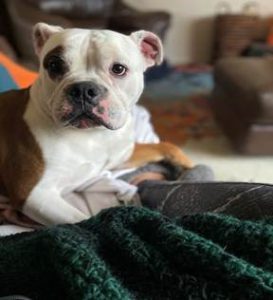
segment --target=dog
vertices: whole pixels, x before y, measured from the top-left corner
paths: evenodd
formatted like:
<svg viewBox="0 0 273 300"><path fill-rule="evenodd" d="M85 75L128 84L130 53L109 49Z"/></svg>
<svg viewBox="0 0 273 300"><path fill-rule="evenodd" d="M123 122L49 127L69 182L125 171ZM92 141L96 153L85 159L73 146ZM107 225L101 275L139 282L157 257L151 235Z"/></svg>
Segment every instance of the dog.
<svg viewBox="0 0 273 300"><path fill-rule="evenodd" d="M189 168L193 165L179 148L169 143L149 144L135 144L133 128L132 110L143 90L144 83L143 74L146 69L162 62L163 56L162 42L155 34L145 31L137 31L127 35L107 30L67 29L42 23L34 25L33 33L34 47L40 63L39 76L32 86L27 89L3 93L0 97L0 187L5 190L13 206L32 219L43 224L75 223L86 219L86 215L75 209L62 198L63 191L69 187L72 190L87 178L96 177L101 171L119 168L138 167L152 161L168 160L176 164Z"/></svg>

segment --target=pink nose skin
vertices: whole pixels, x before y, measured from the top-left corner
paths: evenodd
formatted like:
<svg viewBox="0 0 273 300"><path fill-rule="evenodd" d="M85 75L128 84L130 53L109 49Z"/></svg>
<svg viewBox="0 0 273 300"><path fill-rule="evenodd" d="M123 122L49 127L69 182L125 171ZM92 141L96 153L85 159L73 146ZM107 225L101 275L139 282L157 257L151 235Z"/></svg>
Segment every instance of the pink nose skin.
<svg viewBox="0 0 273 300"><path fill-rule="evenodd" d="M61 112L63 117L67 117L73 110L72 104L71 106L69 103L65 102L64 103L62 107L62 111Z"/></svg>
<svg viewBox="0 0 273 300"><path fill-rule="evenodd" d="M104 123L109 123L110 120L109 115L109 102L106 100L101 100L97 106L93 108L92 113L99 117Z"/></svg>

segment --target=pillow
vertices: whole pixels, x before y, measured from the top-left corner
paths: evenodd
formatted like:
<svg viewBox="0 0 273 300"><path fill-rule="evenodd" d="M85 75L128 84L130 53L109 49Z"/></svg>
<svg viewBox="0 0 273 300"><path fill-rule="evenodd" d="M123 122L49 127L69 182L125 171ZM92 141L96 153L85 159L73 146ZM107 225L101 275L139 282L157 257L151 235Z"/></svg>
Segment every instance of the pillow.
<svg viewBox="0 0 273 300"><path fill-rule="evenodd" d="M10 89L19 88L25 88L29 86L34 82L37 77L37 73L31 71L21 66L13 61L8 57L1 52L0 53L0 92L6 91Z"/></svg>
<svg viewBox="0 0 273 300"><path fill-rule="evenodd" d="M0 93L12 89L16 89L18 87L6 69L0 64Z"/></svg>
<svg viewBox="0 0 273 300"><path fill-rule="evenodd" d="M269 33L267 37L267 44L271 45L272 47L273 45L273 27L272 24L269 30Z"/></svg>

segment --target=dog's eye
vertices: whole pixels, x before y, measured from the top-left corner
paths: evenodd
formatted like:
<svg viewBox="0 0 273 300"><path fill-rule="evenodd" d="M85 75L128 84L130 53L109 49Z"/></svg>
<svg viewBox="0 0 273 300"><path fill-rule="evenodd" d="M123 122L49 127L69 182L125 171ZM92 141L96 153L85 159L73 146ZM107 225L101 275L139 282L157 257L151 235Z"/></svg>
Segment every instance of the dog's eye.
<svg viewBox="0 0 273 300"><path fill-rule="evenodd" d="M64 72L64 68L65 64L63 60L59 57L57 56L53 56L49 59L47 67L48 69L51 74L62 74Z"/></svg>
<svg viewBox="0 0 273 300"><path fill-rule="evenodd" d="M111 73L114 75L119 76L123 76L127 73L127 69L128 70L126 66L123 65L118 63L114 63L111 68Z"/></svg>

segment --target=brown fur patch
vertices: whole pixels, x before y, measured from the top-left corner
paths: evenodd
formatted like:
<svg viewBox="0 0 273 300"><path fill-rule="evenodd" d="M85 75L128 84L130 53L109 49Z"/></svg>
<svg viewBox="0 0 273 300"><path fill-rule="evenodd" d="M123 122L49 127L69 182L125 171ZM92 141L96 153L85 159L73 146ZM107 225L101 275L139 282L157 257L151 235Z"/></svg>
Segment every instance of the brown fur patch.
<svg viewBox="0 0 273 300"><path fill-rule="evenodd" d="M181 149L173 144L165 142L159 142L161 143L149 144L136 144L132 155L128 161L123 164L123 168L128 168L139 167L144 165L150 162L158 162L164 160L168 161L175 165L182 166L186 168L192 168L193 165L189 158L183 153Z"/></svg>
<svg viewBox="0 0 273 300"><path fill-rule="evenodd" d="M11 91L0 94L0 189L5 190L13 205L19 207L23 205L30 192L42 176L44 169L44 162L41 150L23 118L24 113L29 99L29 90L19 90L17 91Z"/></svg>
<svg viewBox="0 0 273 300"><path fill-rule="evenodd" d="M69 70L69 68L67 64L63 58L64 48L61 46L57 46L46 54L46 55L43 62L43 66L47 71L51 79L54 80L60 81L63 77ZM55 69L51 69L51 64L53 64Z"/></svg>

